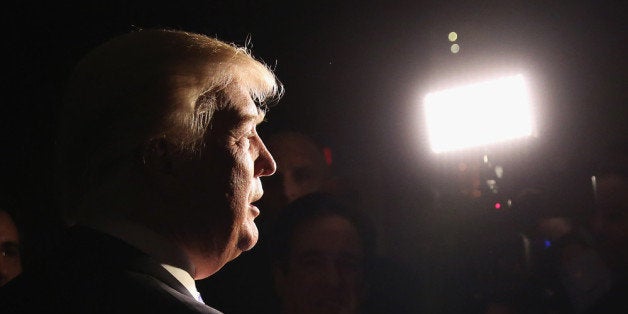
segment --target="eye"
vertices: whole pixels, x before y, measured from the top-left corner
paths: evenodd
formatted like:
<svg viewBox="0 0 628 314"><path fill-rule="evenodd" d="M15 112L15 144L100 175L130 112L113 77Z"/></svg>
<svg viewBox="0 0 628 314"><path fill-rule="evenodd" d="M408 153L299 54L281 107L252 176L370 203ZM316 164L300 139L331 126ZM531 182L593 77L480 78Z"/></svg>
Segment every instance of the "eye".
<svg viewBox="0 0 628 314"><path fill-rule="evenodd" d="M254 126L244 125L240 127L235 129L231 133L231 137L234 141L236 145L242 147L246 146L248 149L248 145L250 140L257 136L256 130Z"/></svg>
<svg viewBox="0 0 628 314"><path fill-rule="evenodd" d="M5 243L0 249L0 253L2 257L15 258L19 257L20 254L17 245L11 244L6 245Z"/></svg>

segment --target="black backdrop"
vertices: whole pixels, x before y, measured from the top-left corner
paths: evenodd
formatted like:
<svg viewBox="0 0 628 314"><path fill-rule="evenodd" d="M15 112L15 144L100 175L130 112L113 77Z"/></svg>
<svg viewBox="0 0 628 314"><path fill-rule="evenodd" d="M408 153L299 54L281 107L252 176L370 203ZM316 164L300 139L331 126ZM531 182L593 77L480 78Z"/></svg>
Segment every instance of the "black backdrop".
<svg viewBox="0 0 628 314"><path fill-rule="evenodd" d="M429 152L424 137L419 107L422 94L451 78L470 78L488 68L522 68L531 78L538 118L538 138L506 155L512 166L506 169L516 185L534 184L536 180L568 192L565 199L575 199L586 186L588 166L605 145L626 140L626 72L626 16L618 1L506 1L388 1L363 3L358 1L122 1L91 2L12 1L3 7L5 17L4 64L11 70L5 73L1 120L2 142L1 179L4 191L14 194L34 217L46 221L51 210L51 155L56 114L67 75L80 56L102 40L137 27L169 27L201 32L241 45L249 41L253 53L275 68L286 89L285 97L270 113L267 129L297 126L333 149L336 170L364 194L370 211L383 222L383 234L393 241L421 225L415 216L426 190L442 178L438 165L441 161ZM462 50L457 56L448 52L447 33L453 30L459 33Z"/></svg>

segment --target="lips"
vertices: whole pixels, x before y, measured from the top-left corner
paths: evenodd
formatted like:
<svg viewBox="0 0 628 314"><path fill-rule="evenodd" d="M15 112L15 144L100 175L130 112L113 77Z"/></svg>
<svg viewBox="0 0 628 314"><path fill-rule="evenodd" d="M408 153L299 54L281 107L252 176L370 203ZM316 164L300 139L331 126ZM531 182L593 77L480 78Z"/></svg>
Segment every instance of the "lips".
<svg viewBox="0 0 628 314"><path fill-rule="evenodd" d="M251 211L253 214L254 218L258 216L259 216L260 212L259 208L256 206L252 204L250 206Z"/></svg>
<svg viewBox="0 0 628 314"><path fill-rule="evenodd" d="M261 193L256 193L251 199L250 203L252 204L260 200L263 194L263 192L259 192Z"/></svg>
<svg viewBox="0 0 628 314"><path fill-rule="evenodd" d="M253 193L252 197L250 199L250 206L255 214L255 216L256 218L258 214L259 215L260 212L258 208L255 203L257 202L261 199L263 195L263 191L260 189L258 191Z"/></svg>

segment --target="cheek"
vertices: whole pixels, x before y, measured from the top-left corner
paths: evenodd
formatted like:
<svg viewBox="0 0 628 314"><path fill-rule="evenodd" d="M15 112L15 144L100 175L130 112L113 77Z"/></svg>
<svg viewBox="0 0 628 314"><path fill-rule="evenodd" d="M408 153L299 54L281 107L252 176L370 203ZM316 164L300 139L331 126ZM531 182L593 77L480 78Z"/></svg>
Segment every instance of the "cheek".
<svg viewBox="0 0 628 314"><path fill-rule="evenodd" d="M250 172L247 162L244 158L238 158L238 156L234 156L234 158L231 162L231 178L235 188L237 188L246 183L248 179L248 175Z"/></svg>
<svg viewBox="0 0 628 314"><path fill-rule="evenodd" d="M234 159L230 162L229 184L230 194L232 202L237 202L246 201L242 198L245 197L249 190L251 185L251 181L252 175L250 175L251 171L248 166L246 160L242 160L242 158L238 158L238 156L234 156Z"/></svg>
<svg viewBox="0 0 628 314"><path fill-rule="evenodd" d="M213 158L207 158L207 166L211 168L212 175L216 178L209 178L207 179L221 186L211 187L221 192L224 198L224 195L231 196L236 189L242 184L242 174L244 170L244 164L237 147L223 147L218 148L213 151L214 155Z"/></svg>
<svg viewBox="0 0 628 314"><path fill-rule="evenodd" d="M7 257L0 257L2 260L0 263L2 264L5 271L6 271L6 275L8 275L12 277L17 275L21 272L21 268L20 257L18 256L9 256Z"/></svg>
<svg viewBox="0 0 628 314"><path fill-rule="evenodd" d="M10 265L10 267L11 271L15 274L17 274L21 272L21 266L20 259L18 258L14 258L16 259L13 259Z"/></svg>
<svg viewBox="0 0 628 314"><path fill-rule="evenodd" d="M232 177L234 181L247 188L253 184L254 176L254 168L255 164L251 154L247 149L247 151L241 150L236 150L231 152L231 159Z"/></svg>

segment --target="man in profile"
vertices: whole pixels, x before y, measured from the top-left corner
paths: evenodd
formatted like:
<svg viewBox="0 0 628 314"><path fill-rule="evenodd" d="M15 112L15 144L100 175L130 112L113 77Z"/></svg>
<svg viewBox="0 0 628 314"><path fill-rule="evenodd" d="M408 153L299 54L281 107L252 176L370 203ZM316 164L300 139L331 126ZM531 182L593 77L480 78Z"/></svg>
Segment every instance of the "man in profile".
<svg viewBox="0 0 628 314"><path fill-rule="evenodd" d="M272 289L273 281L270 270L268 249L265 242L268 238L268 233L277 217L287 204L310 193L322 191L331 192L335 190L336 177L332 175L330 160L326 159L323 148L315 139L304 133L296 131L279 130L271 133L266 140L267 145L277 163L277 171L272 177L264 178L264 195L259 203L263 209L261 216L256 220L262 236L259 244L251 251L226 267L218 274L199 283L198 287L212 304L217 304L226 312L231 314L250 313L268 313L276 311L276 299ZM244 296L238 294L240 290L256 291L256 293Z"/></svg>
<svg viewBox="0 0 628 314"><path fill-rule="evenodd" d="M120 36L98 47L81 60L69 81L58 141L60 201L70 224L57 249L37 267L27 271L3 288L0 313L52 312L57 313L221 313L203 303L194 281L210 276L243 252L252 248L258 240L258 231L254 221L260 212L254 203L262 197L261 177L274 174L276 163L257 133L256 127L264 118L266 101L280 97L282 88L271 71L243 49L200 34L169 30L141 30Z"/></svg>

